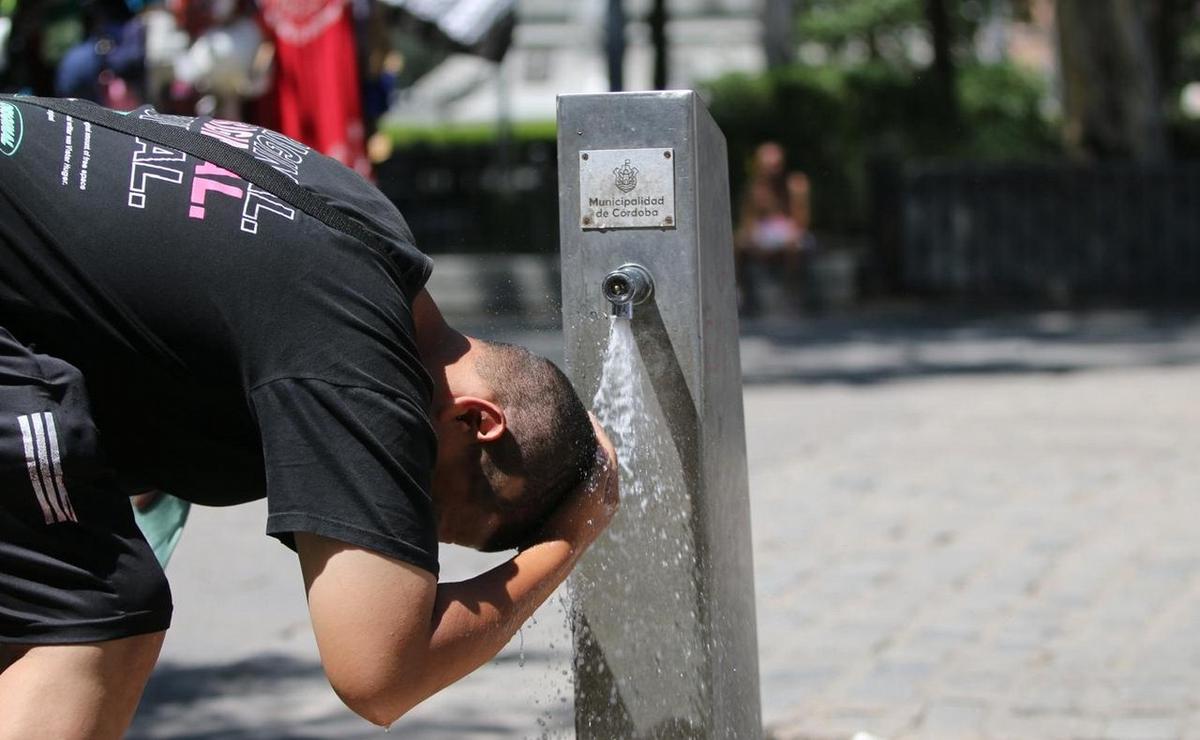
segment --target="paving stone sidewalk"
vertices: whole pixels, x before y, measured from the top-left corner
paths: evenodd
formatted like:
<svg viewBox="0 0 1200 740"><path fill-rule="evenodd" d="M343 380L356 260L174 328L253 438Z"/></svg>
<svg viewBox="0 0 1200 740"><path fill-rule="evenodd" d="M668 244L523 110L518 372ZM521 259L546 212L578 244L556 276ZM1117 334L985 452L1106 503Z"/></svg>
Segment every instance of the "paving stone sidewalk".
<svg viewBox="0 0 1200 740"><path fill-rule="evenodd" d="M1200 738L1200 316L1115 312L1095 314L1040 313L969 317L927 311L891 312L748 325L742 339L764 716L770 734L781 740L874 737L887 738ZM262 534L263 511L251 506L197 513L170 571L178 605L176 621L131 738L369 738L382 733L344 711L320 674L293 557ZM405 738L570 737L570 689L561 606L554 601L495 662L406 717L391 732ZM552 356L562 354L557 332L499 322L481 328L482 335L522 341ZM483 563L455 552L449 572L464 576Z"/></svg>
<svg viewBox="0 0 1200 740"><path fill-rule="evenodd" d="M1081 319L1060 314L880 332L788 349L765 339L758 358L753 336L744 347L749 373L791 370L793 381L747 389L764 708L773 736L782 740L849 738L861 731L880 738L1112 738L1200 738L1200 368L1193 362L1200 345L1195 323L1118 313Z"/></svg>

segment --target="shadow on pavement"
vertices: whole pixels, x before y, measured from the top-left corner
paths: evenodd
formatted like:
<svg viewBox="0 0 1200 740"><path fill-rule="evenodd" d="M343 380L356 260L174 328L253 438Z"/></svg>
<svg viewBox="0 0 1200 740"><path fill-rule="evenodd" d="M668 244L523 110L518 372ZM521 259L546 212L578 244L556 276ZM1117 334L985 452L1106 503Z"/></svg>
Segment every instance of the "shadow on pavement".
<svg viewBox="0 0 1200 740"><path fill-rule="evenodd" d="M320 664L278 655L263 655L237 662L213 665L183 665L164 662L157 666L147 686L128 738L138 740L160 737L202 739L230 738L264 740L268 738L322 738L325 734L295 733L293 724L285 721L257 723L253 730L231 729L235 723L233 715L254 714L256 704L269 705L289 688L303 682L324 679ZM245 703L238 707L222 706L218 700L223 697L234 697Z"/></svg>
<svg viewBox="0 0 1200 740"><path fill-rule="evenodd" d="M1137 367L1163 367L1200 364L1200 312L1122 309L1082 311L979 311L924 305L867 307L843 314L820 316L775 316L741 321L741 357L745 384L835 384L864 385L956 375L1061 374L1106 368ZM474 336L519 343L562 364L562 334L558 326L496 316L460 326Z"/></svg>
<svg viewBox="0 0 1200 740"><path fill-rule="evenodd" d="M127 740L150 740L160 738L177 740L351 740L386 737L383 730L360 719L345 709L327 684L320 663L275 654L265 654L241 661L214 665L188 665L165 662L158 664L146 689ZM523 729L506 721L512 719L529 721L528 708L519 715L506 714L495 705L457 704L452 711L437 712L435 717L409 716L396 725L394 734L407 739L509 738ZM550 659L549 654L534 650L527 653L524 660L536 662ZM504 656L497 662L517 662L518 656Z"/></svg>
<svg viewBox="0 0 1200 740"><path fill-rule="evenodd" d="M742 361L745 384L807 383L837 383L860 385L952 375L1057 374L1105 368L1171 366L1200 364L1200 314L1126 310L1085 312L1052 311L998 314L942 313L926 308L922 310L785 320L746 321L742 325Z"/></svg>

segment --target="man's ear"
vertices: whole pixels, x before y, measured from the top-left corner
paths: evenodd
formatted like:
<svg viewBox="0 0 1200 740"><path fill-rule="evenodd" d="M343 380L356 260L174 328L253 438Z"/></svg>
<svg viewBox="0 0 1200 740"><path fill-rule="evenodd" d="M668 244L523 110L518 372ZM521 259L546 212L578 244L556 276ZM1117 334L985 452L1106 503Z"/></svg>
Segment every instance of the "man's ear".
<svg viewBox="0 0 1200 740"><path fill-rule="evenodd" d="M488 443L497 441L506 432L507 424L503 410L495 403L489 400L472 396L463 396L454 399L450 411L456 423L462 426L465 431L473 435L475 442Z"/></svg>

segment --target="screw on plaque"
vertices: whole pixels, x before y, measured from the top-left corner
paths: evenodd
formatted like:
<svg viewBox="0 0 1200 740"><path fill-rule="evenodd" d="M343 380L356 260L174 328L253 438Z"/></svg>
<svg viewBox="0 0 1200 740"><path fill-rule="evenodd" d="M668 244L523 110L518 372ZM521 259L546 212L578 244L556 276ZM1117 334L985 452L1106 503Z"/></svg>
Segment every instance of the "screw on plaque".
<svg viewBox="0 0 1200 740"><path fill-rule="evenodd" d="M587 153L583 153L582 152L581 157L583 160L587 160L589 159L589 155Z"/></svg>
<svg viewBox="0 0 1200 740"><path fill-rule="evenodd" d="M592 221L590 217L586 216L585 215L582 219L582 224L586 226L591 224Z"/></svg>
<svg viewBox="0 0 1200 740"><path fill-rule="evenodd" d="M673 224L673 218L670 216L668 216L664 218L664 224L669 225Z"/></svg>
<svg viewBox="0 0 1200 740"><path fill-rule="evenodd" d="M672 155L670 151L664 151L663 154L664 158L670 159Z"/></svg>

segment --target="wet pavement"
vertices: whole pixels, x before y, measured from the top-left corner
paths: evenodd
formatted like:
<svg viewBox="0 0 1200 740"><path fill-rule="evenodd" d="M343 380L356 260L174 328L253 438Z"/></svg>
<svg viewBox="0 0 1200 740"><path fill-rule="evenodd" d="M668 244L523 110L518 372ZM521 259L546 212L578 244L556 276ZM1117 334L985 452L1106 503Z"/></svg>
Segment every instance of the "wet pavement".
<svg viewBox="0 0 1200 740"><path fill-rule="evenodd" d="M777 739L851 738L858 731L884 738L1180 738L1200 735L1200 541L1195 534L1200 496L1200 316L1119 311L1084 314L1053 312L977 316L904 309L816 319L748 323L742 340L764 719ZM344 710L319 671L294 555L262 534L265 506L256 504L221 510L196 510L170 569L176 618L130 738L375 738L384 733ZM401 719L390 732L404 738L570 737L570 675L561 598L555 597L497 660ZM551 356L562 356L557 331L499 322L477 328L483 336L522 341ZM447 578L466 577L492 560L455 549L444 556Z"/></svg>

